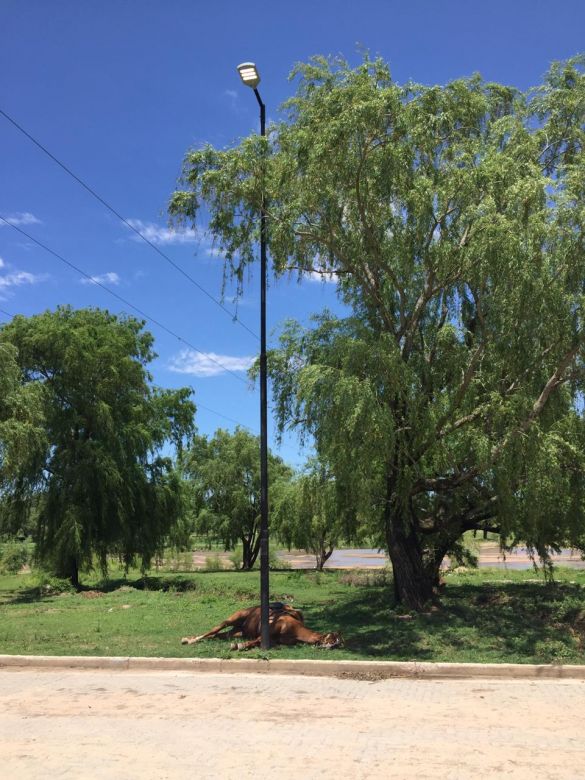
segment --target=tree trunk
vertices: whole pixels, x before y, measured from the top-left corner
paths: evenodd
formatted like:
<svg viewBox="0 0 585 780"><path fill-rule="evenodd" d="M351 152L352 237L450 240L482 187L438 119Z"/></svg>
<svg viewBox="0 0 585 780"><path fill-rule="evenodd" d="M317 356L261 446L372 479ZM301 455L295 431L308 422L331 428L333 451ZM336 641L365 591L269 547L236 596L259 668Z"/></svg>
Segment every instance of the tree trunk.
<svg viewBox="0 0 585 780"><path fill-rule="evenodd" d="M451 549L461 534L459 531L457 534L452 534L448 536L444 536L439 539L433 540L428 540L426 549L423 556L426 571L432 582L434 587L437 587L440 581L441 566L445 557Z"/></svg>
<svg viewBox="0 0 585 780"><path fill-rule="evenodd" d="M69 580L72 586L79 591L80 589L79 570L77 558L74 556L70 556L60 565L56 574L58 577Z"/></svg>
<svg viewBox="0 0 585 780"><path fill-rule="evenodd" d="M316 561L316 567L317 571L323 571L324 565L333 553L333 547L328 551L323 547L315 553Z"/></svg>
<svg viewBox="0 0 585 780"><path fill-rule="evenodd" d="M410 609L421 611L433 596L433 578L425 568L420 543L412 524L411 518L404 518L400 516L394 516L387 524L387 538L388 552L393 566L394 590L396 603L401 604Z"/></svg>
<svg viewBox="0 0 585 780"><path fill-rule="evenodd" d="M243 570L248 571L252 569L257 559L260 549L260 536L255 540L244 537L242 537L243 548L242 565Z"/></svg>
<svg viewBox="0 0 585 780"><path fill-rule="evenodd" d="M441 576L441 567L444 559L454 543L458 540L460 533L447 541L443 539L425 550L423 557L425 568L427 575L432 583L433 593L437 595L444 583Z"/></svg>
<svg viewBox="0 0 585 780"><path fill-rule="evenodd" d="M242 537L243 548L242 551L242 570L246 571L251 569L252 565L250 561L251 557L251 547L249 541L246 537Z"/></svg>

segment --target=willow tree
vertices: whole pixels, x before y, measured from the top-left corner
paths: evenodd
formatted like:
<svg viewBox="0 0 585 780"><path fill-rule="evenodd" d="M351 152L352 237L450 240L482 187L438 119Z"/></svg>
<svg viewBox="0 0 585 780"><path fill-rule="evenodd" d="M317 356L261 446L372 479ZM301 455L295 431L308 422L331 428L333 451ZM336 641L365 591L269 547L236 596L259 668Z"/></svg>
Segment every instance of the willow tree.
<svg viewBox="0 0 585 780"><path fill-rule="evenodd" d="M188 488L191 492L195 531L223 544L227 550L242 544L242 570L249 570L253 568L260 551L260 496L261 484L259 450L259 438L240 427L233 432L218 429L212 437L196 436L181 460ZM288 480L292 470L278 457L269 452L269 488L280 480Z"/></svg>
<svg viewBox="0 0 585 780"><path fill-rule="evenodd" d="M188 388L170 391L153 388L146 366L154 357L152 337L138 320L116 316L99 309L73 310L67 307L28 318L19 316L0 329L0 354L9 357L11 372L0 377L0 387L8 383L8 394L0 399L0 489L5 527L13 525L27 508L33 507L37 521L36 540L37 557L47 568L79 585L79 571L97 562L105 573L108 555L117 555L128 565L136 559L146 568L182 511L181 483L169 456L169 445L181 446L182 439L192 431L194 409Z"/></svg>
<svg viewBox="0 0 585 780"><path fill-rule="evenodd" d="M43 405L43 391L41 387L28 385L23 382L23 373L18 363L18 353L15 347L10 344L0 342L0 535L10 536L21 532L28 527L28 514L23 503L18 500L26 490L23 475L37 468L42 461L41 454L47 446Z"/></svg>
<svg viewBox="0 0 585 780"><path fill-rule="evenodd" d="M542 555L555 545L582 540L583 427L579 401L582 388L585 188L584 138L585 80L578 60L552 66L541 86L527 93L473 76L441 86L397 85L384 62L367 60L353 70L344 62L317 58L296 68L297 94L284 105L284 119L271 127L267 141L252 135L234 148L220 151L209 147L187 154L182 187L171 200L170 215L194 223L201 202L210 211L209 229L225 254L227 271L241 280L253 258L263 191L267 195L270 250L275 273L334 275L340 299L352 310L344 320L323 312L308 330L289 322L270 361L278 423L312 435L319 455L385 541L393 565L396 597L416 609L429 600L441 561L467 529L490 528L508 539L521 538Z"/></svg>
<svg viewBox="0 0 585 780"><path fill-rule="evenodd" d="M321 571L342 539L348 539L354 530L355 517L336 481L322 464L312 459L303 471L292 480L282 481L272 490L271 527L288 548L294 547L303 549L315 555L316 570Z"/></svg>

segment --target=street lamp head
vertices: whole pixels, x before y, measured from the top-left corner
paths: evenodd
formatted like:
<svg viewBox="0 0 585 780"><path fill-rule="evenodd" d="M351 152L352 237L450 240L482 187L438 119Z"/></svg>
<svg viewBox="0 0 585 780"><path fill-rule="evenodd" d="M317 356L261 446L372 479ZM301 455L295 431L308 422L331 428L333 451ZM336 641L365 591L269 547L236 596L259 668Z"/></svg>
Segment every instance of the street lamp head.
<svg viewBox="0 0 585 780"><path fill-rule="evenodd" d="M252 88L256 88L260 82L260 76L257 68L255 64L250 62L245 62L237 66L237 69L244 84Z"/></svg>

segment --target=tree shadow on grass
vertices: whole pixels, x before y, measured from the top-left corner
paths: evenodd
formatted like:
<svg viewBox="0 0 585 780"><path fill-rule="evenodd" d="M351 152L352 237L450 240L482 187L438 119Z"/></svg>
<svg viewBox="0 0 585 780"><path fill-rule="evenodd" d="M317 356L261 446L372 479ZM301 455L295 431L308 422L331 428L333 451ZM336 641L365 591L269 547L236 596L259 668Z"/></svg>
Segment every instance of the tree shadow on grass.
<svg viewBox="0 0 585 780"><path fill-rule="evenodd" d="M303 610L308 628L320 631L341 631L347 645L339 656L379 659L434 661L570 663L585 663L585 587L568 583L551 584L518 582L510 583L464 583L450 582L441 598L441 610L425 614L412 614L403 619L404 610L395 606L391 579L387 578L378 584L370 576L350 586L341 580L336 584L335 576L288 572L288 579L280 585L295 590L295 581L310 582L312 589L303 593L306 603L294 602ZM201 596L221 599L235 607L258 603L257 584L248 582L236 572L229 572L229 576L216 581L212 578L167 573L136 578L116 577L85 586L80 595L95 591L102 593L130 590L176 593L194 592ZM58 591L47 592L38 587L5 591L0 601L3 606L52 601L62 594ZM275 592L270 595L275 600L290 599ZM325 580L328 587L318 587Z"/></svg>
<svg viewBox="0 0 585 780"><path fill-rule="evenodd" d="M395 606L392 587L364 585L333 603L310 606L304 610L307 625L319 631L339 630L345 638L346 650L364 657L398 660L492 662L585 662L585 589L565 584L542 584L514 583L491 585L479 584L449 585L441 600L441 610L425 614L412 614L402 620L403 610Z"/></svg>
<svg viewBox="0 0 585 780"><path fill-rule="evenodd" d="M454 587L446 600L446 610L459 625L473 632L479 647L505 657L510 656L520 661L531 662L541 662L562 661L571 657L573 661L584 662L585 634L576 620L585 611L585 590L579 586L563 583L511 583L501 584L458 585Z"/></svg>
<svg viewBox="0 0 585 780"><path fill-rule="evenodd" d="M306 624L312 629L322 631L339 631L344 638L346 651L370 658L386 658L390 656L400 660L415 657L429 659L431 652L423 647L424 627L419 620L405 621L397 619L393 611L394 601L392 588L368 585L353 589L346 597L339 599L332 603L311 605L303 609Z"/></svg>
<svg viewBox="0 0 585 780"><path fill-rule="evenodd" d="M16 589L4 592L0 598L0 606L7 606L39 602L51 597L41 593L39 587L32 587L34 588Z"/></svg>
<svg viewBox="0 0 585 780"><path fill-rule="evenodd" d="M196 571L196 577L189 573L163 573L138 576L134 578L126 576L105 577L92 583L81 584L78 590L73 589L65 582L51 581L30 587L15 589L0 594L0 604L10 605L40 602L59 596L65 593L85 595L92 593L107 594L122 590L131 590L170 593L198 592L202 595L228 596L233 597L234 601L257 599L257 587L247 586L245 575L251 572L230 571L216 572ZM227 574L228 578L216 582L213 575L220 573ZM204 575L212 575L208 578Z"/></svg>
<svg viewBox="0 0 585 780"><path fill-rule="evenodd" d="M1 600L0 604L9 605L30 603L46 601L67 594L84 596L93 593L106 594L121 590L130 590L168 592L184 592L197 590L197 583L187 576L173 575L162 575L158 576L145 576L134 579L129 579L125 577L111 578L106 578L94 584L83 584L76 590L65 586L40 584L32 587L16 589L6 592Z"/></svg>

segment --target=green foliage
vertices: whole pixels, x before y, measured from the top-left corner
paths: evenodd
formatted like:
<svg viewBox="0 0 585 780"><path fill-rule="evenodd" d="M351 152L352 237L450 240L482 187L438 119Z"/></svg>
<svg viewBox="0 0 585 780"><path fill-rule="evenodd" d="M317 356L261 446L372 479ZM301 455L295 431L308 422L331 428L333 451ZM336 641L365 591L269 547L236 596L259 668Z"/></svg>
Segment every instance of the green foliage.
<svg viewBox="0 0 585 780"><path fill-rule="evenodd" d="M25 565L29 563L31 558L30 551L30 545L24 542L12 541L0 545L0 573L18 573Z"/></svg>
<svg viewBox="0 0 585 780"><path fill-rule="evenodd" d="M224 569L223 561L217 553L213 555L206 556L204 569L207 571L220 571Z"/></svg>
<svg viewBox="0 0 585 780"><path fill-rule="evenodd" d="M0 330L0 355L10 356L12 389L0 404L0 487L4 530L14 530L28 511L36 517L37 559L51 571L76 582L79 568L91 568L95 558L105 573L108 554L116 554L129 566L137 556L145 568L160 548L182 511L180 480L169 459L160 452L168 442L180 450L183 438L191 433L194 408L187 389L169 391L152 388L146 366L154 357L152 336L143 330L143 323L96 309L76 310L65 307L28 318L18 316Z"/></svg>
<svg viewBox="0 0 585 780"><path fill-rule="evenodd" d="M237 545L230 551L229 559L235 569L237 570L242 568L243 558L243 550L241 545Z"/></svg>
<svg viewBox="0 0 585 780"><path fill-rule="evenodd" d="M272 542L269 547L269 569L279 571L292 570L292 564L287 560L281 557L275 549ZM273 518L274 516L274 511L270 517ZM259 563L257 560L257 565Z"/></svg>
<svg viewBox="0 0 585 780"><path fill-rule="evenodd" d="M343 503L347 497L322 465L313 460L308 464L307 469L294 480L277 483L273 491L273 510L271 516L271 526L283 543L290 547L302 548L315 555L317 569L321 570L342 538L348 535L348 525L356 520L352 512L352 507Z"/></svg>
<svg viewBox="0 0 585 780"><path fill-rule="evenodd" d="M270 543L269 545L269 556L268 565L270 570L284 570L292 568L289 562L281 558ZM234 569L239 570L245 568L243 565L243 549L242 545L236 545L231 552L229 556L229 560L233 566ZM258 554L251 568L256 570L260 568L260 554ZM270 513L270 520L271 526L274 525L274 513Z"/></svg>
<svg viewBox="0 0 585 780"><path fill-rule="evenodd" d="M182 188L171 200L170 214L193 223L201 203L209 209L211 234L226 256L226 272L240 280L252 257L263 193L268 203L269 246L275 274L335 274L339 297L352 311L344 320L322 312L308 331L290 322L269 359L276 414L281 431L292 427L313 438L319 458L350 495L373 537L385 542L394 565L397 593L409 606L421 608L430 597L440 562L466 530L488 528L511 540L522 539L544 559L550 547L584 544L583 306L585 199L585 77L581 59L553 65L541 87L526 93L475 76L440 86L395 83L384 61L367 58L357 67L319 57L296 67L297 90L265 141L252 136L233 149L192 151L186 156Z"/></svg>
<svg viewBox="0 0 585 780"><path fill-rule="evenodd" d="M165 558L163 559L167 568L177 572L184 571L193 571L193 553L189 550L180 551L173 547L169 547L165 552ZM158 570L160 562L157 560L155 564Z"/></svg>
<svg viewBox="0 0 585 780"><path fill-rule="evenodd" d="M196 531L222 543L227 550L242 544L241 561L233 560L235 566L241 565L243 569L252 569L260 550L260 451L259 438L238 427L233 433L219 429L211 439L201 436L195 436L188 452L182 457L182 465L190 490ZM281 459L269 453L268 459L269 473L269 496L271 486L276 481L290 477L291 471Z"/></svg>
<svg viewBox="0 0 585 780"><path fill-rule="evenodd" d="M49 596L57 596L63 593L74 593L76 589L73 586L70 580L66 578L60 578L41 568L35 568L31 575L25 577L26 587L26 597L32 599L38 599Z"/></svg>
<svg viewBox="0 0 585 780"><path fill-rule="evenodd" d="M303 611L308 627L320 631L341 630L346 646L333 654L302 646L273 648L271 658L393 660L493 663L585 663L585 572L560 568L555 587L536 579L531 571L480 570L449 575L441 610L425 614L411 614L408 620L398 619L406 612L393 604L391 576L383 571L306 572L298 571L271 574L271 600L289 600ZM21 574L0 577L0 643L4 653L22 654L187 657L237 657L229 648L229 642L208 641L192 646L182 646L179 638L208 630L237 609L259 603L257 572L205 572L179 575L168 571L144 578L135 570L125 578L112 567L112 579L100 582L98 573L84 580L85 589L77 594L67 581Z"/></svg>
<svg viewBox="0 0 585 780"><path fill-rule="evenodd" d="M29 531L29 514L21 503L14 499L23 493L22 473L36 471L42 462L43 453L48 445L43 409L44 389L40 384L32 385L24 383L23 371L18 362L18 352L15 346L0 340L0 532L14 534Z"/></svg>

